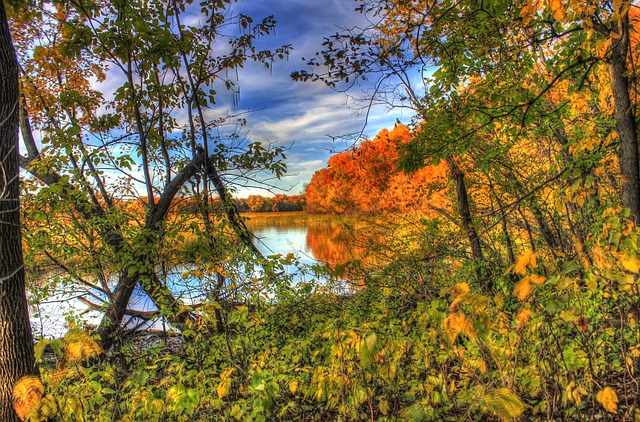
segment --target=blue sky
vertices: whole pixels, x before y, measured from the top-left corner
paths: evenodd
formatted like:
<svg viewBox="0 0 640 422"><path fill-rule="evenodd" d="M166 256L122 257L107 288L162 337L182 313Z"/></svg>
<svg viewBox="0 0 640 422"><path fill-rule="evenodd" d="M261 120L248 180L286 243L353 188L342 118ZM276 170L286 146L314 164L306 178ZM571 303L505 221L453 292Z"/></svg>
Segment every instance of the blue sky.
<svg viewBox="0 0 640 422"><path fill-rule="evenodd" d="M256 188L256 182L249 187L237 187L236 196L243 197L253 194L268 196L279 193L300 194L315 172L324 167L332 153L340 152L353 145L354 136L342 137L357 134L372 137L383 128L392 128L397 120L408 124L412 115L405 110L374 106L367 115L354 97L361 97L366 86L356 86L347 93L334 91L321 83L304 83L291 81L290 75L292 71L306 69L306 60L322 49L323 38L349 28L366 26L366 19L355 10L357 3L353 0L240 0L232 6L232 11L252 16L256 22L269 15L274 15L277 22L275 34L259 40L259 47L271 49L290 43L293 49L288 59L275 63L270 71L261 64L249 63L237 73L240 92L239 101L235 101L231 95L218 87L217 105L206 116L213 119L252 110L246 117L248 122L242 133L253 142L271 143L289 148L286 153L288 174L281 180L267 179L268 190ZM122 73L112 67L106 80L95 85L108 99L123 82ZM197 25L202 17L196 13L187 15L184 23Z"/></svg>
<svg viewBox="0 0 640 422"><path fill-rule="evenodd" d="M411 117L408 113L379 106L372 108L365 126L365 114L357 112L357 102L344 93L336 92L320 83L293 82L290 78L291 71L307 68L302 58L309 58L322 48L323 37L339 32L340 28L362 26L365 22L363 16L355 11L356 4L355 0L241 0L233 10L250 15L257 20L272 13L277 21L276 35L263 40L264 45L272 47L292 43L293 50L288 60L276 63L270 72L261 65L250 64L239 73L240 97L236 108L228 101L227 106L231 112L250 109L255 111L248 115L247 133L252 141L271 142L291 148L287 154L288 176L274 184L289 194L301 193L304 184L309 182L314 172L324 167L332 152L339 152L351 145L353 141L333 140L332 137L363 132L365 136L374 136L380 129L393 127L396 119L407 123ZM256 189L240 189L237 196L246 196L251 193L270 194ZM358 96L362 90L356 86L348 95Z"/></svg>

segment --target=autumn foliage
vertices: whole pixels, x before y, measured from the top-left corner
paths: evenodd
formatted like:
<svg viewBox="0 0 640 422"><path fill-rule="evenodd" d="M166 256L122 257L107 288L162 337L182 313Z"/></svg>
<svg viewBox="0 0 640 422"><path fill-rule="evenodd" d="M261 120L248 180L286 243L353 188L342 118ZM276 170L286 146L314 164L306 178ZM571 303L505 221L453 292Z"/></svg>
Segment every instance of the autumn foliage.
<svg viewBox="0 0 640 422"><path fill-rule="evenodd" d="M41 383L29 378L16 387L16 408L30 420L294 420L393 421L470 420L529 421L640 420L640 184L638 158L638 7L632 1L412 1L358 0L359 10L375 20L366 31L332 35L299 79L325 82L330 86L380 76L376 100L413 109L415 129L399 125L330 158L327 168L318 171L304 193L309 212L344 215L308 215L307 243L314 255L331 265L301 265L294 253L256 257L231 234L229 215L212 212L219 204L194 172L186 191L194 196L189 202L178 195L163 220L147 227L137 221L154 208L153 191L136 202L115 199L109 207L99 189L88 201L70 202L101 174L87 171L74 185L24 183L26 265L35 274L33 255L42 252L63 275L60 284L88 285L106 292L116 271L129 288L138 283L152 294L159 308L152 318L194 316L181 322L176 337L138 342L136 332L126 332L110 349L94 347L90 337L75 329L62 340L41 340L36 347ZM42 67L43 98L30 105L35 123L46 123L64 109L52 93L53 74L76 80L77 70L50 72L61 52L38 50L36 60ZM45 180L64 165L66 138L82 140L74 117L62 121L65 129L49 130L45 143L58 142L58 154L39 157ZM302 197L252 197L237 203L255 212L302 205ZM157 289L169 285L172 269L184 284L175 291L180 299L197 290L199 303L180 302L168 307ZM89 166L93 152L78 143L68 147ZM163 170L167 181L190 161L177 160ZM119 32L147 27L139 23L122 29L123 14L109 20ZM95 98L88 85L78 84L86 109ZM63 182L85 169L70 162ZM144 149L163 166L163 156L145 144ZM125 118L131 110L122 96L119 111ZM151 134L167 122L154 116ZM160 148L178 140L151 138ZM154 15L157 21L178 12L162 10ZM279 175L283 167L278 161L269 166ZM250 156L236 159L240 166L255 159ZM93 131L93 120L82 125L82 131ZM163 103L167 91L150 96ZM164 42L173 41L173 21ZM211 34L213 21L199 35ZM117 166L131 166L132 156ZM115 42L107 30L104 41Z"/></svg>
<svg viewBox="0 0 640 422"><path fill-rule="evenodd" d="M402 146L411 140L413 136L409 128L403 125L396 125L392 130L384 129L372 140L366 140L350 149L332 156L329 160L326 168L315 173L305 192L308 211L323 213L371 213L390 212L429 211L431 206L445 207L448 202L446 195L446 170L444 165L432 165L426 166L410 174L399 172L397 163Z"/></svg>

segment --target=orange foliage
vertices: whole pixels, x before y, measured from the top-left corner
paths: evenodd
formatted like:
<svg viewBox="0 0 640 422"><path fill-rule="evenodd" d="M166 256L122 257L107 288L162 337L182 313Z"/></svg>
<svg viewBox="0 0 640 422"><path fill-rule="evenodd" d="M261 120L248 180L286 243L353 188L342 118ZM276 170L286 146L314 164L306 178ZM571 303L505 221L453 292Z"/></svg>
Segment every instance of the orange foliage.
<svg viewBox="0 0 640 422"><path fill-rule="evenodd" d="M358 146L333 156L328 160L328 167L315 173L305 192L305 198L307 202L307 210L311 212L346 213L406 212L414 210L427 211L431 205L446 208L447 200L442 188L446 183L446 169L444 165L428 166L410 175L397 171L397 161L399 157L399 147L411 140L413 136L410 130L404 125L397 125L391 130L384 129L372 140L364 141Z"/></svg>

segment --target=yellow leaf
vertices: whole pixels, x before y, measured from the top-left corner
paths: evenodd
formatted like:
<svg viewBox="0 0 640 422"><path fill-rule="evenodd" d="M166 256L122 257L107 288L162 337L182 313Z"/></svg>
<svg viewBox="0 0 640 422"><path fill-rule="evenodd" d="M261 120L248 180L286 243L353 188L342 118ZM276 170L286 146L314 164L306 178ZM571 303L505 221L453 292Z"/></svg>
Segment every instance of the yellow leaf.
<svg viewBox="0 0 640 422"><path fill-rule="evenodd" d="M638 273L640 270L640 263L638 259L634 257L632 258L624 259L621 261L622 265L626 270L634 273Z"/></svg>
<svg viewBox="0 0 640 422"><path fill-rule="evenodd" d="M222 399L227 395L231 386L232 378L230 377L235 368L228 368L220 373L221 382L218 384L217 389L218 398Z"/></svg>
<svg viewBox="0 0 640 422"><path fill-rule="evenodd" d="M13 407L20 420L24 420L40 401L44 393L44 388L39 378L29 374L28 376L22 377L16 384L13 391Z"/></svg>
<svg viewBox="0 0 640 422"><path fill-rule="evenodd" d="M528 279L524 278L517 283L513 291L514 296L516 296L520 301L524 301L531 293L532 289Z"/></svg>
<svg viewBox="0 0 640 422"><path fill-rule="evenodd" d="M293 380L289 385L289 389L291 393L295 393L298 387L298 382L297 380Z"/></svg>
<svg viewBox="0 0 640 422"><path fill-rule="evenodd" d="M456 312L458 311L460 307L462 302L461 298L456 298L452 303L448 310L451 312Z"/></svg>
<svg viewBox="0 0 640 422"><path fill-rule="evenodd" d="M223 380L225 381L220 382L217 387L217 394L219 399L223 398L227 395L228 391L228 384L227 380Z"/></svg>
<svg viewBox="0 0 640 422"><path fill-rule="evenodd" d="M386 416L388 414L389 408L389 404L387 400L383 399L382 398L379 402L379 408L381 413Z"/></svg>
<svg viewBox="0 0 640 422"><path fill-rule="evenodd" d="M485 406L491 411L502 421L510 421L518 418L523 413L525 406L523 402L510 390L506 388L501 388L490 391L484 398Z"/></svg>
<svg viewBox="0 0 640 422"><path fill-rule="evenodd" d="M464 333L473 339L475 336L475 332L472 325L469 321L464 314L459 313L455 313L448 316L444 321L444 329L452 344L460 333Z"/></svg>
<svg viewBox="0 0 640 422"><path fill-rule="evenodd" d="M88 333L78 328L73 327L67 332L63 338L64 350L64 356L67 362L72 363L76 363L81 362L91 357L102 354L102 350L98 344L94 341Z"/></svg>
<svg viewBox="0 0 640 422"><path fill-rule="evenodd" d="M618 399L617 395L614 390L609 387L606 387L598 393L597 396L598 403L599 401L607 411L611 413L617 413L617 407Z"/></svg>
<svg viewBox="0 0 640 422"><path fill-rule="evenodd" d="M524 327L524 325L530 318L533 314L532 310L526 309L522 309L518 314L516 317L518 324L516 330L519 334L521 332Z"/></svg>
<svg viewBox="0 0 640 422"><path fill-rule="evenodd" d="M535 274L533 274L525 278L531 283L532 283L536 285L543 285L546 280L547 279L543 276Z"/></svg>
<svg viewBox="0 0 640 422"><path fill-rule="evenodd" d="M456 283L452 288L453 295L454 297L458 297L466 295L470 290L468 283L464 282L460 282L462 283Z"/></svg>
<svg viewBox="0 0 640 422"><path fill-rule="evenodd" d="M518 256L516 263L514 267L514 271L516 274L525 275L526 270L527 266L531 266L536 267L536 262L535 253L529 250L527 250Z"/></svg>
<svg viewBox="0 0 640 422"><path fill-rule="evenodd" d="M562 4L562 0L551 0L551 8L554 19L561 21L565 16L565 12L564 8Z"/></svg>

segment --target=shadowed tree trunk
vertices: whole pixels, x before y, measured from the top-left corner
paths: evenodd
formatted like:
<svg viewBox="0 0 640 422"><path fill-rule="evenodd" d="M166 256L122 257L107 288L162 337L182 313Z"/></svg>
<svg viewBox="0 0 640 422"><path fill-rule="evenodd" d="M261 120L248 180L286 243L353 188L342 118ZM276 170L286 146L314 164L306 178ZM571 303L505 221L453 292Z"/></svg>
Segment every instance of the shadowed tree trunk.
<svg viewBox="0 0 640 422"><path fill-rule="evenodd" d="M33 348L33 341L29 319L25 289L25 275L21 241L18 152L18 101L19 97L18 74L18 67L9 31L4 4L0 2L0 197L0 421L19 421L11 403L13 386L22 376L34 373L35 367Z"/></svg>
<svg viewBox="0 0 640 422"><path fill-rule="evenodd" d="M630 39L629 32L629 17L627 12L613 28L620 35L618 39L613 39L610 62L611 85L614 101L614 114L617 130L620 140L620 147L618 153L619 166L623 177L621 189L621 197L623 205L631 210L630 219L637 224L640 216L640 173L637 134L637 124L630 96L627 60Z"/></svg>
<svg viewBox="0 0 640 422"><path fill-rule="evenodd" d="M474 225L471 213L466 186L464 179L464 174L455 161L450 155L446 160L452 179L455 185L457 205L461 221L462 226L469 240L473 258L478 266L476 271L479 281L484 284L485 289L491 290L490 278L487 275L484 265L484 258L480 239Z"/></svg>

